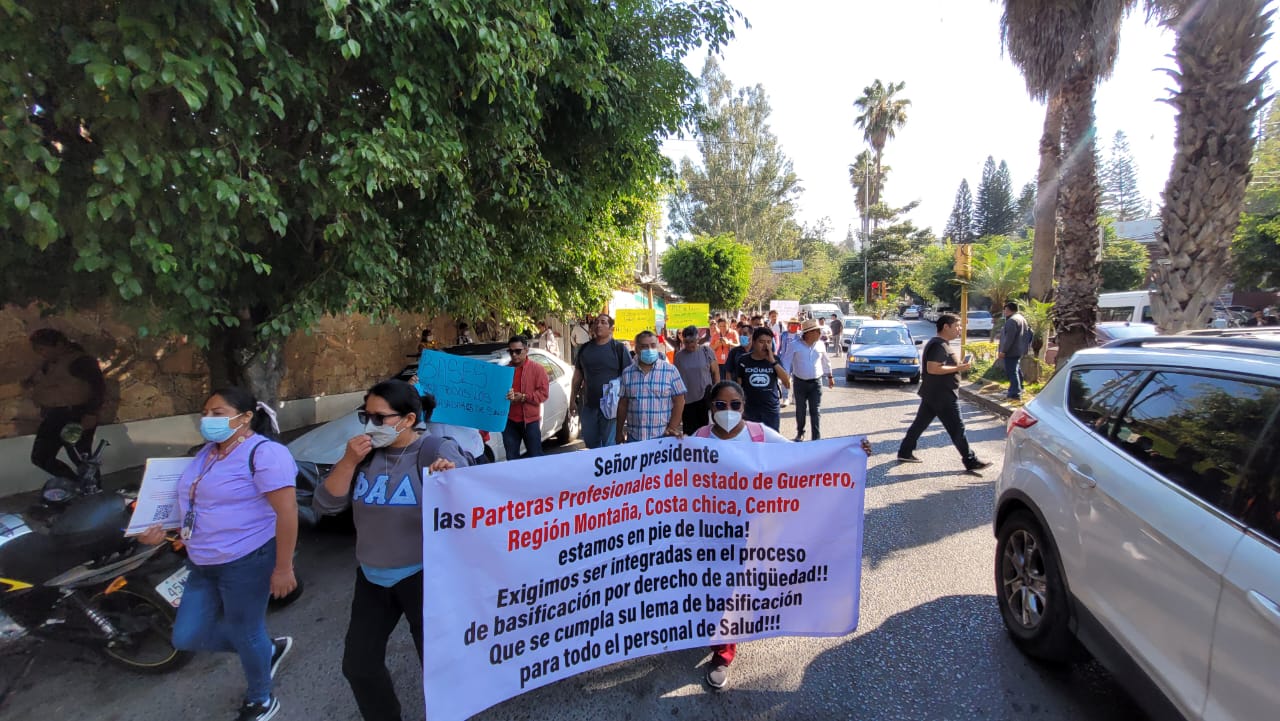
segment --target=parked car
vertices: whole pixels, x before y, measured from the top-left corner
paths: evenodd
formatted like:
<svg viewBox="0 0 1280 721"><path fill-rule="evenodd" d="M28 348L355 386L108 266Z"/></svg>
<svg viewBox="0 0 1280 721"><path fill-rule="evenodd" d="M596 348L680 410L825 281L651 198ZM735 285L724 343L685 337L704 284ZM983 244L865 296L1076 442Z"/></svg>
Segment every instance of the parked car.
<svg viewBox="0 0 1280 721"><path fill-rule="evenodd" d="M318 520L310 510L312 496L315 488L341 458L348 440L363 431L354 407L350 413L315 428L287 444L299 468L297 482L300 517L313 523ZM538 363L546 369L550 380L549 397L543 405L542 434L544 442L554 437L561 443L569 443L577 438L581 426L577 413L569 414L569 401L573 367L558 357L538 348L529 348L529 361ZM510 361L506 344L490 343L448 347L443 352L474 356L491 363L504 364ZM500 433L491 433L486 444L490 458L504 461L505 455ZM407 382L417 372L417 364L404 367L396 377ZM450 427L445 426L443 432L447 434Z"/></svg>
<svg viewBox="0 0 1280 721"><path fill-rule="evenodd" d="M851 382L859 378L870 378L883 379L887 378L904 379L913 384L920 381L920 363L917 349L909 331L903 323L896 321L865 321L858 330L847 352L846 381Z"/></svg>
<svg viewBox="0 0 1280 721"><path fill-rule="evenodd" d="M1124 321L1098 322L1095 327L1095 335L1099 344L1104 344L1116 340L1130 338L1137 338L1154 336L1159 334L1158 328L1154 324L1148 323L1139 323Z"/></svg>
<svg viewBox="0 0 1280 721"><path fill-rule="evenodd" d="M1274 717L1280 705L1280 683L1275 683L1275 660L1280 657L1280 328L1268 334L1231 331L1130 338L1076 353L1029 404L1009 419L1003 471L996 486L994 582L1001 615L1013 643L1032 657L1059 662L1094 656L1131 689L1153 719L1248 721Z"/></svg>
<svg viewBox="0 0 1280 721"><path fill-rule="evenodd" d="M865 322L875 320L871 316L859 315L845 316L843 321L844 325L840 342L842 352L847 352L848 348L858 329Z"/></svg>
<svg viewBox="0 0 1280 721"><path fill-rule="evenodd" d="M922 309L918 306L912 305L903 309L900 315L901 318L905 320L919 320L922 316Z"/></svg>
<svg viewBox="0 0 1280 721"><path fill-rule="evenodd" d="M984 310L969 310L967 321L967 333L970 335L992 335L994 326L992 313Z"/></svg>

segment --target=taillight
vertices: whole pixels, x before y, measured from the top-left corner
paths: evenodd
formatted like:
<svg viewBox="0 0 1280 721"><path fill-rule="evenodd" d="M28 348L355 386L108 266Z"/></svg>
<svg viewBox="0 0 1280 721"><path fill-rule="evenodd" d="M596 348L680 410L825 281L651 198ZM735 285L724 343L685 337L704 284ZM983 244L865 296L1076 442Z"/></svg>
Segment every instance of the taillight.
<svg viewBox="0 0 1280 721"><path fill-rule="evenodd" d="M1037 423L1037 419L1024 408L1018 408L1010 418L1007 425L1006 432L1010 433L1014 427L1025 429L1029 428Z"/></svg>

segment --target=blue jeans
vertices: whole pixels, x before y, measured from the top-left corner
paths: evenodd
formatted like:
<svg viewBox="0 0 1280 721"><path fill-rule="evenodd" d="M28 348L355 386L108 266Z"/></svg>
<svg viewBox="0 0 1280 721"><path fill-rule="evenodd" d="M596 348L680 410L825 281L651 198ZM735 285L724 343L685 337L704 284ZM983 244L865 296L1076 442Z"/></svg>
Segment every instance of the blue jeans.
<svg viewBox="0 0 1280 721"><path fill-rule="evenodd" d="M614 445L617 419L606 419L597 404L584 403L579 406L579 413L582 427L581 431L584 442L588 448L594 449Z"/></svg>
<svg viewBox="0 0 1280 721"><path fill-rule="evenodd" d="M1009 380L1008 398L1017 399L1021 396L1023 382L1020 364L1020 357L1011 357L1006 355L1003 360L1004 365L1004 369Z"/></svg>
<svg viewBox="0 0 1280 721"><path fill-rule="evenodd" d="M521 457L520 453L521 443L523 442L527 457L535 457L543 455L542 450L540 420L523 423L512 420L508 418L506 426L502 433L503 444L507 460L514 460Z"/></svg>
<svg viewBox="0 0 1280 721"><path fill-rule="evenodd" d="M761 423L775 431L779 431L780 425L780 409L761 409L748 406L743 415L745 420Z"/></svg>
<svg viewBox="0 0 1280 721"><path fill-rule="evenodd" d="M188 562L190 572L174 624L172 641L175 648L186 651L217 652L234 652L238 654L247 680L246 701L264 704L271 696L270 666L273 648L265 623L271 576L275 564L276 542L274 538L259 548L236 560L224 564L201 566Z"/></svg>

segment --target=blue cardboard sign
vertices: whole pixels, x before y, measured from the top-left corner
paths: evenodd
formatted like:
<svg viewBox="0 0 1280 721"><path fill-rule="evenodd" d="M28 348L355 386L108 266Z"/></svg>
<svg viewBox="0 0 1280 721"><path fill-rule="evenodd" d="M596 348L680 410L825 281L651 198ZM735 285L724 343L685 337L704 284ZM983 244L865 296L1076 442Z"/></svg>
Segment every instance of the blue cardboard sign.
<svg viewBox="0 0 1280 721"><path fill-rule="evenodd" d="M505 427L510 405L506 395L512 386L514 371L513 367L499 365L474 358L427 350L421 352L417 374L419 390L431 393L436 398L437 406L430 419L434 422L468 427L500 433Z"/></svg>

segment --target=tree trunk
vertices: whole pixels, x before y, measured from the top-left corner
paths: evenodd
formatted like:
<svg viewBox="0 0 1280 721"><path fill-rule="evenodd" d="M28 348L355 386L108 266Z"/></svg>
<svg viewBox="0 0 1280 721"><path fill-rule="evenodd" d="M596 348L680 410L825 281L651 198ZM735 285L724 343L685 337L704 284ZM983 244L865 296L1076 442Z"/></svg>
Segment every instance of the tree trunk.
<svg viewBox="0 0 1280 721"><path fill-rule="evenodd" d="M1063 162L1060 197L1063 226L1059 238L1060 282L1056 292L1054 310L1059 349L1055 365L1060 368L1075 352L1092 344L1096 315L1097 291L1101 281L1100 266L1097 258L1099 189L1095 161L1094 93L1097 79L1083 68L1076 68L1060 89L1063 108L1063 146L1070 149Z"/></svg>
<svg viewBox="0 0 1280 721"><path fill-rule="evenodd" d="M1202 2L1168 22L1178 29L1174 52L1179 71L1173 75L1180 88L1169 101L1177 109L1176 153L1164 194L1162 226L1155 242L1169 264L1156 264L1157 293L1153 295L1152 311L1157 324L1167 333L1205 327L1211 317L1214 302L1230 275L1229 254L1250 176L1250 162L1256 141L1252 129L1259 107L1263 78L1248 76L1268 34L1264 0L1239 0L1235 2Z"/></svg>
<svg viewBox="0 0 1280 721"><path fill-rule="evenodd" d="M216 332L212 335L206 357L210 370L211 391L228 386L238 386L249 390L256 399L273 407L277 405L279 389L285 371L282 340L263 341L248 327L249 323L243 319L241 326Z"/></svg>
<svg viewBox="0 0 1280 721"><path fill-rule="evenodd" d="M1029 283L1029 296L1038 300L1047 301L1052 294L1056 251L1058 192L1061 155L1061 140L1063 117L1061 96L1054 92L1047 101L1044 128L1040 144L1040 163L1037 181L1037 194L1035 210L1032 268Z"/></svg>

